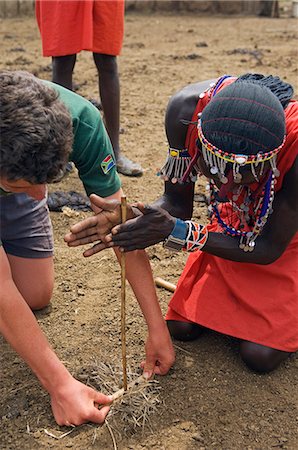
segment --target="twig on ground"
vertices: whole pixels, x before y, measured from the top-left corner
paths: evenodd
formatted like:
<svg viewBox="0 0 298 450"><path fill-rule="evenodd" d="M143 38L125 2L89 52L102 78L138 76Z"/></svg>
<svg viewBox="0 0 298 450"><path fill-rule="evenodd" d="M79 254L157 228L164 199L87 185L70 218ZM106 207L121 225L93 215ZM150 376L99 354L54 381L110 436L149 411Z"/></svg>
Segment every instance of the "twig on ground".
<svg viewBox="0 0 298 450"><path fill-rule="evenodd" d="M79 427L72 426L74 427L69 431L62 434L63 435L58 436L50 432L46 429L44 429L45 434L46 434L51 437L57 440L63 439L65 437L70 434L76 429Z"/></svg>
<svg viewBox="0 0 298 450"><path fill-rule="evenodd" d="M194 355L189 351L188 351L185 349L181 347L176 344L173 344L173 346L183 352L192 356Z"/></svg>
<svg viewBox="0 0 298 450"><path fill-rule="evenodd" d="M156 277L155 280L155 282L156 286L165 288L171 292L175 292L176 286L176 285L167 281L160 277Z"/></svg>
<svg viewBox="0 0 298 450"><path fill-rule="evenodd" d="M114 450L117 450L117 445L114 435L110 426L107 420L106 419L105 424L110 434L113 442Z"/></svg>

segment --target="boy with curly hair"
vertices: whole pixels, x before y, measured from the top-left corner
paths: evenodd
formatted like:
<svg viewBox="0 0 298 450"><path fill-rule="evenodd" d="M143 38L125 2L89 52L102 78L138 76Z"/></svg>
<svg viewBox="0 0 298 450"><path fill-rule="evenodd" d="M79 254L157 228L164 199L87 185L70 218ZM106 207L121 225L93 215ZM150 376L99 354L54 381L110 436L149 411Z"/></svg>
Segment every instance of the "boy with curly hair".
<svg viewBox="0 0 298 450"><path fill-rule="evenodd" d="M52 230L46 200L47 189L46 184L53 181L64 169L69 158L75 163L87 194L94 193L111 200L119 200L123 194L116 168L111 144L98 111L91 103L63 87L37 79L29 73L18 71L1 71L0 76L1 110L0 193L1 220L0 263L1 284L0 303L0 330L2 335L31 368L43 386L50 394L53 413L58 425L78 425L88 421L102 423L107 415L111 398L84 385L71 376L51 347L41 330L32 312L48 305L52 296L54 279ZM157 373L165 374L174 362L174 353L169 334L161 313L156 294L149 262L144 251L135 251L128 257L127 278L133 289L148 325L149 334L146 346L145 371L153 367ZM159 333L154 333L157 322ZM104 406L98 410L98 405Z"/></svg>

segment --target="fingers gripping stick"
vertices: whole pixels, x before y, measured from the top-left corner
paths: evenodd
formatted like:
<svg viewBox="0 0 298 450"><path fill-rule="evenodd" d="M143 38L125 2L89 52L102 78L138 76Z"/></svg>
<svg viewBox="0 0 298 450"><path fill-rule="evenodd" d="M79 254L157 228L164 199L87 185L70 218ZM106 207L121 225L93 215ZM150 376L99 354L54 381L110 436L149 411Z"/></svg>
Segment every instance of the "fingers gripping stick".
<svg viewBox="0 0 298 450"><path fill-rule="evenodd" d="M132 389L139 386L140 385L148 386L149 383L152 383L152 381L147 381L149 380L145 379L143 375L140 375L138 378L132 381L127 385L127 389L125 390L124 387L115 392L111 395L112 399L113 402L119 399L126 393L126 390L128 390Z"/></svg>
<svg viewBox="0 0 298 450"><path fill-rule="evenodd" d="M126 323L125 319L126 313L126 267L125 254L126 253L122 252L120 261L121 269L121 334L122 356L123 378L123 388L125 392L127 389L127 373L126 350ZM121 223L125 223L127 215L127 205L126 196L121 196Z"/></svg>

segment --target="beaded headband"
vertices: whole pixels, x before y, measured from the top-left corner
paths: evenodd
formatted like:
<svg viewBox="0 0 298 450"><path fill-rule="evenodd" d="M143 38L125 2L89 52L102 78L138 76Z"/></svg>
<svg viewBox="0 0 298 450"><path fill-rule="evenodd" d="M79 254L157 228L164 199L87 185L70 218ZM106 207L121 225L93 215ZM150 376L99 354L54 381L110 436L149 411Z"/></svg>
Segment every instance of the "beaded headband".
<svg viewBox="0 0 298 450"><path fill-rule="evenodd" d="M206 138L203 133L201 119L199 119L197 127L199 140L202 144L202 154L205 162L212 175L219 174L220 181L225 184L229 181L225 175L225 171L227 163L233 163L233 177L235 183L240 183L242 179L242 176L240 172L240 167L244 166L249 164L253 176L258 183L259 179L256 173L256 169L259 164L261 164L261 168L259 174L260 178L263 174L265 162L269 161L273 172L274 176L278 177L280 173L276 166L276 161L277 155L285 143L286 137L285 135L280 146L268 152L258 152L257 154L251 155L228 153L212 145Z"/></svg>

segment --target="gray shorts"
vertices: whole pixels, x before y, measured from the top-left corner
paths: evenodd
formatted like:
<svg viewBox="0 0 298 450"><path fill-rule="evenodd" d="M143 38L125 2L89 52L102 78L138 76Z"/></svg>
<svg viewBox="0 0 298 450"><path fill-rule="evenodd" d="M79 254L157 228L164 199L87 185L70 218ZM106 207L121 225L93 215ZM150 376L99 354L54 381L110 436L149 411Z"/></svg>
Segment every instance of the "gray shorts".
<svg viewBox="0 0 298 450"><path fill-rule="evenodd" d="M47 205L46 198L40 201L35 200L25 193L0 196L0 236L5 252L12 255L27 258L45 258L53 255L53 233Z"/></svg>

